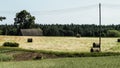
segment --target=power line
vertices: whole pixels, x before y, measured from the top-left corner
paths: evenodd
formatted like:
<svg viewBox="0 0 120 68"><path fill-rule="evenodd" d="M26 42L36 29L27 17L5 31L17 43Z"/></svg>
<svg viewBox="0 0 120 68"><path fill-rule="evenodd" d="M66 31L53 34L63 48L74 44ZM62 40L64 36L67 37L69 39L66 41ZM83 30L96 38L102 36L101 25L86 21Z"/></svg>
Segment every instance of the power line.
<svg viewBox="0 0 120 68"><path fill-rule="evenodd" d="M88 11L92 9L97 9L97 4L93 4L95 5L88 5L74 8L68 8L55 10L43 11L28 11L31 13L35 15L39 14L42 15L47 15L56 14L69 13L80 11L78 12L87 11ZM103 8L110 8L114 10L116 9L117 11L117 9L120 10L117 8L120 8L120 5L116 4L118 5L114 4L103 4L103 6L102 4ZM6 14L10 15L15 14L20 11L11 11L7 10L1 11L0 9L0 14Z"/></svg>

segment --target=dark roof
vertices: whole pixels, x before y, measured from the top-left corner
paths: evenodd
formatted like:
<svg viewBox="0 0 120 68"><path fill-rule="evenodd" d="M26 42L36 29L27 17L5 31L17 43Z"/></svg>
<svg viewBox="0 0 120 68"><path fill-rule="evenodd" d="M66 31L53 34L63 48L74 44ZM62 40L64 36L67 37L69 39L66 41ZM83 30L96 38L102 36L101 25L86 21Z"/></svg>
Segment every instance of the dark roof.
<svg viewBox="0 0 120 68"><path fill-rule="evenodd" d="M21 29L21 35L26 36L42 36L43 35L43 31L39 28L37 29Z"/></svg>

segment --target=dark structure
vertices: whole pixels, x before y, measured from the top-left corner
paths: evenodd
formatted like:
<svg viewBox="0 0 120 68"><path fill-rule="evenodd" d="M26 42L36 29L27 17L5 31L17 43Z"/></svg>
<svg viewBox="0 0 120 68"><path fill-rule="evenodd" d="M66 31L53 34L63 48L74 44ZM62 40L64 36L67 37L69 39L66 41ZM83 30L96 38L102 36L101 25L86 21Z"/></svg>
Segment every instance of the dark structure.
<svg viewBox="0 0 120 68"><path fill-rule="evenodd" d="M24 36L42 36L43 35L43 31L39 28L37 29L21 29L20 32L21 30L21 35Z"/></svg>

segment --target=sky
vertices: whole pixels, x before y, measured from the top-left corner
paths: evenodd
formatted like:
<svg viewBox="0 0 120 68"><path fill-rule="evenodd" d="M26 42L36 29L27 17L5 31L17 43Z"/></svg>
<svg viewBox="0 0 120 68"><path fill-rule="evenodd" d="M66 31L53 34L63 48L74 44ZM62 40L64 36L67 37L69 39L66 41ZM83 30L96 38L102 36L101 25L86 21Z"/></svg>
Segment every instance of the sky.
<svg viewBox="0 0 120 68"><path fill-rule="evenodd" d="M98 24L99 19L98 14L98 4L101 3L102 5L102 23L103 25L118 24L120 23L120 0L0 0L0 16L5 16L7 19L1 22L0 23L1 24L14 24L14 20L16 13L17 13L23 10L26 10L31 13L31 15L36 17L35 23L44 24L72 24L70 23L77 24Z"/></svg>

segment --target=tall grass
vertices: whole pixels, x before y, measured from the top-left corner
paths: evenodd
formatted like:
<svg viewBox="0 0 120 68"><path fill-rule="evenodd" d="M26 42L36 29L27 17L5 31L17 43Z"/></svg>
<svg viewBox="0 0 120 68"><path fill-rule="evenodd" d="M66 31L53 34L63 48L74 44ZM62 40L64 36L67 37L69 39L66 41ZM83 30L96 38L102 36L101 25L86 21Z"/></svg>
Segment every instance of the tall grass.
<svg viewBox="0 0 120 68"><path fill-rule="evenodd" d="M0 62L6 61L10 61L14 59L12 56L4 54L0 54Z"/></svg>

